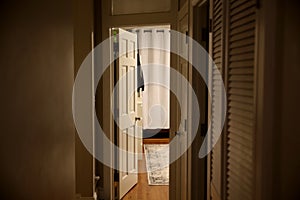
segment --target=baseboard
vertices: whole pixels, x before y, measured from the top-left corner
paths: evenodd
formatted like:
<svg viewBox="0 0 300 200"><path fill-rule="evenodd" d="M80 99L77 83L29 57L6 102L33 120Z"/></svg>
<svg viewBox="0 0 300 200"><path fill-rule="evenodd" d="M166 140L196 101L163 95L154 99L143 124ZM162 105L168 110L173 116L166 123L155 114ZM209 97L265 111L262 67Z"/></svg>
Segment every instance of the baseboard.
<svg viewBox="0 0 300 200"><path fill-rule="evenodd" d="M76 194L76 200L95 200L98 198L94 197L81 197L81 195L80 194Z"/></svg>

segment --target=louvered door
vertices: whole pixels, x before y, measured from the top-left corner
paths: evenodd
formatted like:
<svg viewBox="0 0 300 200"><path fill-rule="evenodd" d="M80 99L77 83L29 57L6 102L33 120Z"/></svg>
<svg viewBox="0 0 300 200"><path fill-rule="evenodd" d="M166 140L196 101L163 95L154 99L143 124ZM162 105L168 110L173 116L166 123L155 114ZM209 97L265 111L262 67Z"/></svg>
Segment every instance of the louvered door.
<svg viewBox="0 0 300 200"><path fill-rule="evenodd" d="M255 175L254 171L255 119L256 102L255 97L256 90L255 75L255 60L256 4L256 0L211 0L211 17L212 21L211 42L211 50L210 54L221 73L222 73L227 91L227 108L226 123L223 130L222 136L218 141L211 152L209 181L210 193L209 199L220 199L241 200L254 199L255 190L254 189ZM211 71L210 82L212 89L212 102L210 112L211 116L212 144L215 141L214 134L219 129L216 125L214 109L223 105L224 102L219 102L216 89L219 83L214 76L215 72Z"/></svg>
<svg viewBox="0 0 300 200"><path fill-rule="evenodd" d="M228 112L227 129L227 199L234 200L248 200L253 199L254 191L254 145L255 103L254 97L255 91L254 66L255 56L255 28L256 8L255 1L239 0L230 0L228 10L228 46L227 77Z"/></svg>
<svg viewBox="0 0 300 200"><path fill-rule="evenodd" d="M211 199L216 200L221 199L221 176L222 178L221 171L222 167L221 163L222 159L222 141L220 136L219 141L215 137L221 129L218 125L217 118L215 110L221 106L222 106L222 102L220 102L221 97L217 88L223 83L217 79L217 69L211 69L214 70L210 72L210 84L212 88L212 94L210 94L212 99L212 103L210 108L211 128L211 143L213 144L217 142L211 152L210 156L210 176L208 177L210 190L210 195ZM211 9L212 27L211 26L212 34L212 46L210 54L212 58L221 74L223 70L224 38L224 29L223 0L214 0L210 2L212 7Z"/></svg>

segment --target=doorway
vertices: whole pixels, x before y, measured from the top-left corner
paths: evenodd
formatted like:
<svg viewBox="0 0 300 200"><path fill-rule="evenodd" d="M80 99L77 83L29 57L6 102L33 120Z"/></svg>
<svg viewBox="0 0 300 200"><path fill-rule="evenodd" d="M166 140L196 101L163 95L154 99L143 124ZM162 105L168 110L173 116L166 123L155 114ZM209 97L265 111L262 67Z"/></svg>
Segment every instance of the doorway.
<svg viewBox="0 0 300 200"><path fill-rule="evenodd" d="M191 194L191 199L207 199L207 190L211 187L207 183L207 175L210 168L207 167L207 163L210 158L211 157L207 156L201 159L199 157L199 151L205 139L207 133L208 127L209 112L208 103L208 89L203 79L197 70L193 69L192 78L193 89L197 95L197 101L199 102L200 112L201 117L199 123L199 128L196 136L192 144L192 154L191 170L193 175L191 179L191 190L193 191ZM208 53L209 51L210 42L209 17L209 1L205 0L201 0L193 5L192 10L192 31L193 39L199 43ZM209 77L208 66L208 62L209 58L207 54L206 58L203 55L202 59L206 59L206 66L205 64L201 70ZM196 63L201 56L193 55Z"/></svg>
<svg viewBox="0 0 300 200"><path fill-rule="evenodd" d="M169 152L170 104L170 40L170 25L162 26L148 26L113 28L111 32L113 39L114 54L118 57L114 64L115 76L114 74L115 85L118 89L116 101L113 102L117 108L118 120L115 124L115 143L122 151L114 153L118 168L114 171L116 195L118 199L160 199L165 200L169 199ZM130 123L126 123L125 116L129 116ZM126 169L124 172L124 165Z"/></svg>

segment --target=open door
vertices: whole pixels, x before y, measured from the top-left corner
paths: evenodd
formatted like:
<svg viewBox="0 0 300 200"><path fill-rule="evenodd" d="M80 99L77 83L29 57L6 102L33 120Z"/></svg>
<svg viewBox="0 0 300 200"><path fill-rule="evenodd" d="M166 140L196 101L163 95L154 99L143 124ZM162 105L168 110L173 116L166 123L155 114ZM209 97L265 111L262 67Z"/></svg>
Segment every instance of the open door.
<svg viewBox="0 0 300 200"><path fill-rule="evenodd" d="M121 199L131 188L137 184L138 176L138 140L136 128L136 117L137 105L136 107L137 94L135 91L137 80L136 76L137 58L137 36L134 34L121 29L113 29L114 34L118 34L115 39L114 43L115 53L118 57L116 64L116 80L119 80L117 104L118 119L118 127L116 128L117 138L117 143L120 149L117 153L118 169L118 182L119 180L118 189L119 193L117 198Z"/></svg>

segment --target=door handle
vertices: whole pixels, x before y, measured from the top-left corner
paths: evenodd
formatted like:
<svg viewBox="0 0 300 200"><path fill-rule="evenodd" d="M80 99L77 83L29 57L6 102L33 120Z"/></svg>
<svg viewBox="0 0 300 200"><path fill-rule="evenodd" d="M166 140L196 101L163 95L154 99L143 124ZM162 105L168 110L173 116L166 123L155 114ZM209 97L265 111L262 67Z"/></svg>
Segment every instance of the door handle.
<svg viewBox="0 0 300 200"><path fill-rule="evenodd" d="M199 134L203 137L205 137L207 132L207 130L208 128L206 123L201 123L200 127L201 125L200 129L201 133Z"/></svg>
<svg viewBox="0 0 300 200"><path fill-rule="evenodd" d="M135 121L138 121L142 119L139 117L135 117Z"/></svg>
<svg viewBox="0 0 300 200"><path fill-rule="evenodd" d="M176 131L174 132L175 136L180 136L182 134L178 131Z"/></svg>

